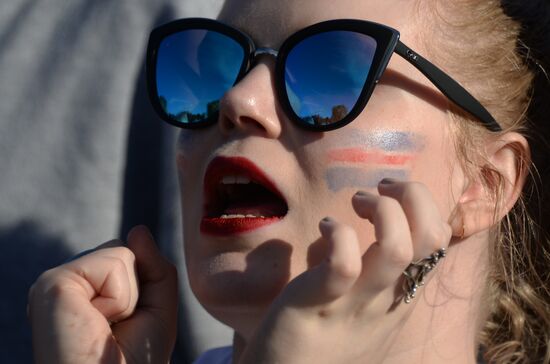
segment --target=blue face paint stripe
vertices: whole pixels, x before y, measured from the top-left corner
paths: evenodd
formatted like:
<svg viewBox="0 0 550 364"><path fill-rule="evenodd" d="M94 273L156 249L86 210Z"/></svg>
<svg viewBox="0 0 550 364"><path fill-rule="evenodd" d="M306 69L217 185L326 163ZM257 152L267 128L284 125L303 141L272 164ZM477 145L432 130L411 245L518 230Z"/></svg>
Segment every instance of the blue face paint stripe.
<svg viewBox="0 0 550 364"><path fill-rule="evenodd" d="M401 169L383 169L365 170L349 167L335 167L327 169L326 178L328 187L331 191L336 192L348 187L355 188L376 188L380 181L385 178L393 178L399 180L407 180L409 176L409 172Z"/></svg>

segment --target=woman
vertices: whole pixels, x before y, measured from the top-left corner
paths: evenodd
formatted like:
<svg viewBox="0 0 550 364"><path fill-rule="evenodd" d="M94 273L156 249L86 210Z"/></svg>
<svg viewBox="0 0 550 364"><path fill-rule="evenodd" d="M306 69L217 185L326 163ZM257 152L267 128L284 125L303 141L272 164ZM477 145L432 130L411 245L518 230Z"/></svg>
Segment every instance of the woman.
<svg viewBox="0 0 550 364"><path fill-rule="evenodd" d="M524 28L510 17L522 15L539 25L548 24L548 5L536 2L538 20L526 13L527 5L469 0L454 2L389 0L382 3L360 0L335 3L327 0L307 1L227 0L216 24L203 20L185 20L153 32L150 45L148 74L153 104L164 119L182 128L177 158L180 175L187 268L194 293L209 313L236 330L233 348L210 351L199 362L264 363L441 363L474 363L481 347L488 362L548 362L548 288L543 280L548 261L548 245L544 232L528 231L522 207L536 208L523 192L531 182L526 110L534 123L542 117L544 104L529 103L533 83L548 60L547 54L528 54L516 45L528 42L529 21ZM39 362L168 362L175 335L175 271L156 251L148 231L139 226L130 233L127 248L108 245L43 275L30 292L30 309L36 355ZM538 83L533 97L539 97L549 84ZM533 52L544 51L543 44L532 44ZM544 152L534 149L533 160Z"/></svg>

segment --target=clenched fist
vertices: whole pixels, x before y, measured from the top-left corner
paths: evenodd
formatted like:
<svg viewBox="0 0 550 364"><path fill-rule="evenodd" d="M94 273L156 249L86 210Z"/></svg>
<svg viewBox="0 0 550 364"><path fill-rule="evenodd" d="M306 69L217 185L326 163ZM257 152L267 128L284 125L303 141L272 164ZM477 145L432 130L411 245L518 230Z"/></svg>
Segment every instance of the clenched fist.
<svg viewBox="0 0 550 364"><path fill-rule="evenodd" d="M30 289L28 311L32 327L33 346L36 363L168 363L176 340L177 320L178 290L176 268L161 255L148 229L139 225L128 234L127 248L119 241L112 241L101 245L91 253L43 273Z"/></svg>

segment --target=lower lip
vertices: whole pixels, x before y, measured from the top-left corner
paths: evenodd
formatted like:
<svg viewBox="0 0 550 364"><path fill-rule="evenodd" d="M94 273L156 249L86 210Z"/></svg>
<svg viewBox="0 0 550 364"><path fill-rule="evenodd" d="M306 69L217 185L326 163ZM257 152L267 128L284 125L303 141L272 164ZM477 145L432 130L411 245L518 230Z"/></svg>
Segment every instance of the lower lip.
<svg viewBox="0 0 550 364"><path fill-rule="evenodd" d="M222 218L204 217L201 222L200 229L202 233L210 235L221 236L233 235L246 233L278 222L282 220L282 217L258 218Z"/></svg>

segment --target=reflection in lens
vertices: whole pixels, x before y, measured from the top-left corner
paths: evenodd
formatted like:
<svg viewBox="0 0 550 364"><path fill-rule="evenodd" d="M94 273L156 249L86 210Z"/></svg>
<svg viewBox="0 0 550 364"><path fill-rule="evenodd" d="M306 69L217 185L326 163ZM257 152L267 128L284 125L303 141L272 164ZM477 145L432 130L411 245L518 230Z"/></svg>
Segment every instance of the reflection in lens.
<svg viewBox="0 0 550 364"><path fill-rule="evenodd" d="M211 120L217 117L220 99L226 91L234 85L244 58L244 51L240 44L231 38L218 32L200 29L192 29L179 32L166 37L159 46L157 58L157 90L161 107L171 119L183 123L198 123Z"/></svg>
<svg viewBox="0 0 550 364"><path fill-rule="evenodd" d="M285 66L285 79L287 92L292 109L305 122L314 125L335 123L346 117L356 103L361 93L369 73L377 46L376 40L367 35L350 31L331 31L314 35L303 40L292 49L287 58Z"/></svg>

